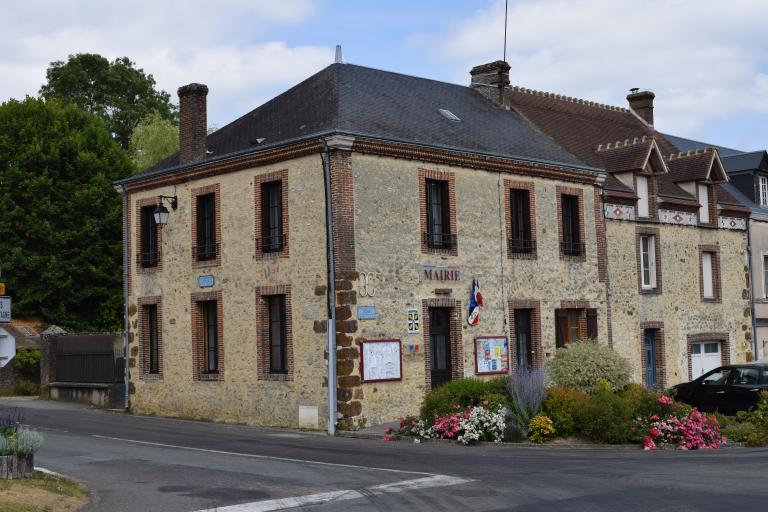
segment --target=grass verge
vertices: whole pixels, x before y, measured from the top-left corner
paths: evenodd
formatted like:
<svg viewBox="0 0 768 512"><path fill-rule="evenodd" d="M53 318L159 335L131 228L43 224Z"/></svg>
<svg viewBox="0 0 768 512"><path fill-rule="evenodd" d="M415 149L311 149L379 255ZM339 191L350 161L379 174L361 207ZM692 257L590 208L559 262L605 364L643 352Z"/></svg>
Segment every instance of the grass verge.
<svg viewBox="0 0 768 512"><path fill-rule="evenodd" d="M0 512L68 512L78 510L88 501L88 490L86 486L78 482L36 471L31 479L0 480Z"/></svg>

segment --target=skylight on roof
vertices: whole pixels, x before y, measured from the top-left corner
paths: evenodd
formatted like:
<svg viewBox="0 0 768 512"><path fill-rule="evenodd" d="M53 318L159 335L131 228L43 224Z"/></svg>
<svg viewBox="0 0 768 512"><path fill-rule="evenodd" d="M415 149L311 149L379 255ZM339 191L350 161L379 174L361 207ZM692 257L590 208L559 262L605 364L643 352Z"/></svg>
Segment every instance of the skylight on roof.
<svg viewBox="0 0 768 512"><path fill-rule="evenodd" d="M462 120L452 112L450 110L444 109L438 109L439 113L444 116L448 120L456 122L460 122Z"/></svg>

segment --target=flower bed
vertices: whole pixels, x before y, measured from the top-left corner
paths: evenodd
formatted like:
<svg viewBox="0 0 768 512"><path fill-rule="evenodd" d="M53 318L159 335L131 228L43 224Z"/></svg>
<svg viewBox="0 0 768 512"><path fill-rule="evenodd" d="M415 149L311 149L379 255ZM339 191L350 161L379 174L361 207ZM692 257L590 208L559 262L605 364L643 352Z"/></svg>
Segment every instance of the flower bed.
<svg viewBox="0 0 768 512"><path fill-rule="evenodd" d="M35 431L27 429L21 425L21 417L15 413L11 413L7 416L0 419L0 479L7 479L28 478L32 477L34 470L34 453L38 451L43 442L42 435Z"/></svg>
<svg viewBox="0 0 768 512"><path fill-rule="evenodd" d="M675 402L669 397L662 395L658 400L659 407L668 407L671 411L662 417L657 414L636 418L634 430L642 437L643 446L645 450L653 450L659 448L671 447L683 450L702 449L717 449L728 441L721 433L717 418L713 415L707 416L694 408L690 412L682 414L676 414L671 410Z"/></svg>

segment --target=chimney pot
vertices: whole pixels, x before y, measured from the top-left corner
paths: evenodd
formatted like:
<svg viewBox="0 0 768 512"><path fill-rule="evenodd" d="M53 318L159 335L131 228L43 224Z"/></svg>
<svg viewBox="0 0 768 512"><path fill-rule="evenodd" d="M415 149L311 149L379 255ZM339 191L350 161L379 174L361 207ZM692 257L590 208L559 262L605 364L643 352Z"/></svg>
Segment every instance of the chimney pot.
<svg viewBox="0 0 768 512"><path fill-rule="evenodd" d="M205 156L207 149L206 139L207 135L207 100L208 88L205 84L192 83L179 88L177 92L179 99L179 112L180 124L179 128L180 156L180 164L183 165L199 159Z"/></svg>
<svg viewBox="0 0 768 512"><path fill-rule="evenodd" d="M510 86L509 74L510 66L507 62L499 60L489 63L476 66L470 71L471 79L470 87L477 90L491 100L502 106L504 105L504 89Z"/></svg>
<svg viewBox="0 0 768 512"><path fill-rule="evenodd" d="M626 98L629 103L629 108L650 125L653 126L654 122L653 110L654 106L653 104L655 95L652 91L644 91L638 92L638 88L633 88L630 93Z"/></svg>

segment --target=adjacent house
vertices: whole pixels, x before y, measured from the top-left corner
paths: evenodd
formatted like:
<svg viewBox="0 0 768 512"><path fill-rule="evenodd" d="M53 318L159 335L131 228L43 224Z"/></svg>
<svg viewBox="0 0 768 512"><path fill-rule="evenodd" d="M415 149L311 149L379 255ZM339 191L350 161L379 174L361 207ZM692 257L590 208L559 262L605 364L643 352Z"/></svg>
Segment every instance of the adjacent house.
<svg viewBox="0 0 768 512"><path fill-rule="evenodd" d="M470 88L347 64L334 64L212 134L206 135L206 86L194 83L179 89L181 152L140 174L115 183L124 200L130 406L135 412L319 429L327 422L346 428L388 421L416 411L426 391L454 377L505 375L521 367L542 365L558 347L589 337L610 345L633 362L636 381L661 387L687 380L715 363L746 360L751 332L745 281L746 209L721 190L728 177L716 150L682 155L635 110L616 108L509 87L509 65L499 62L473 68ZM472 290L480 288L479 318L468 316Z"/></svg>

